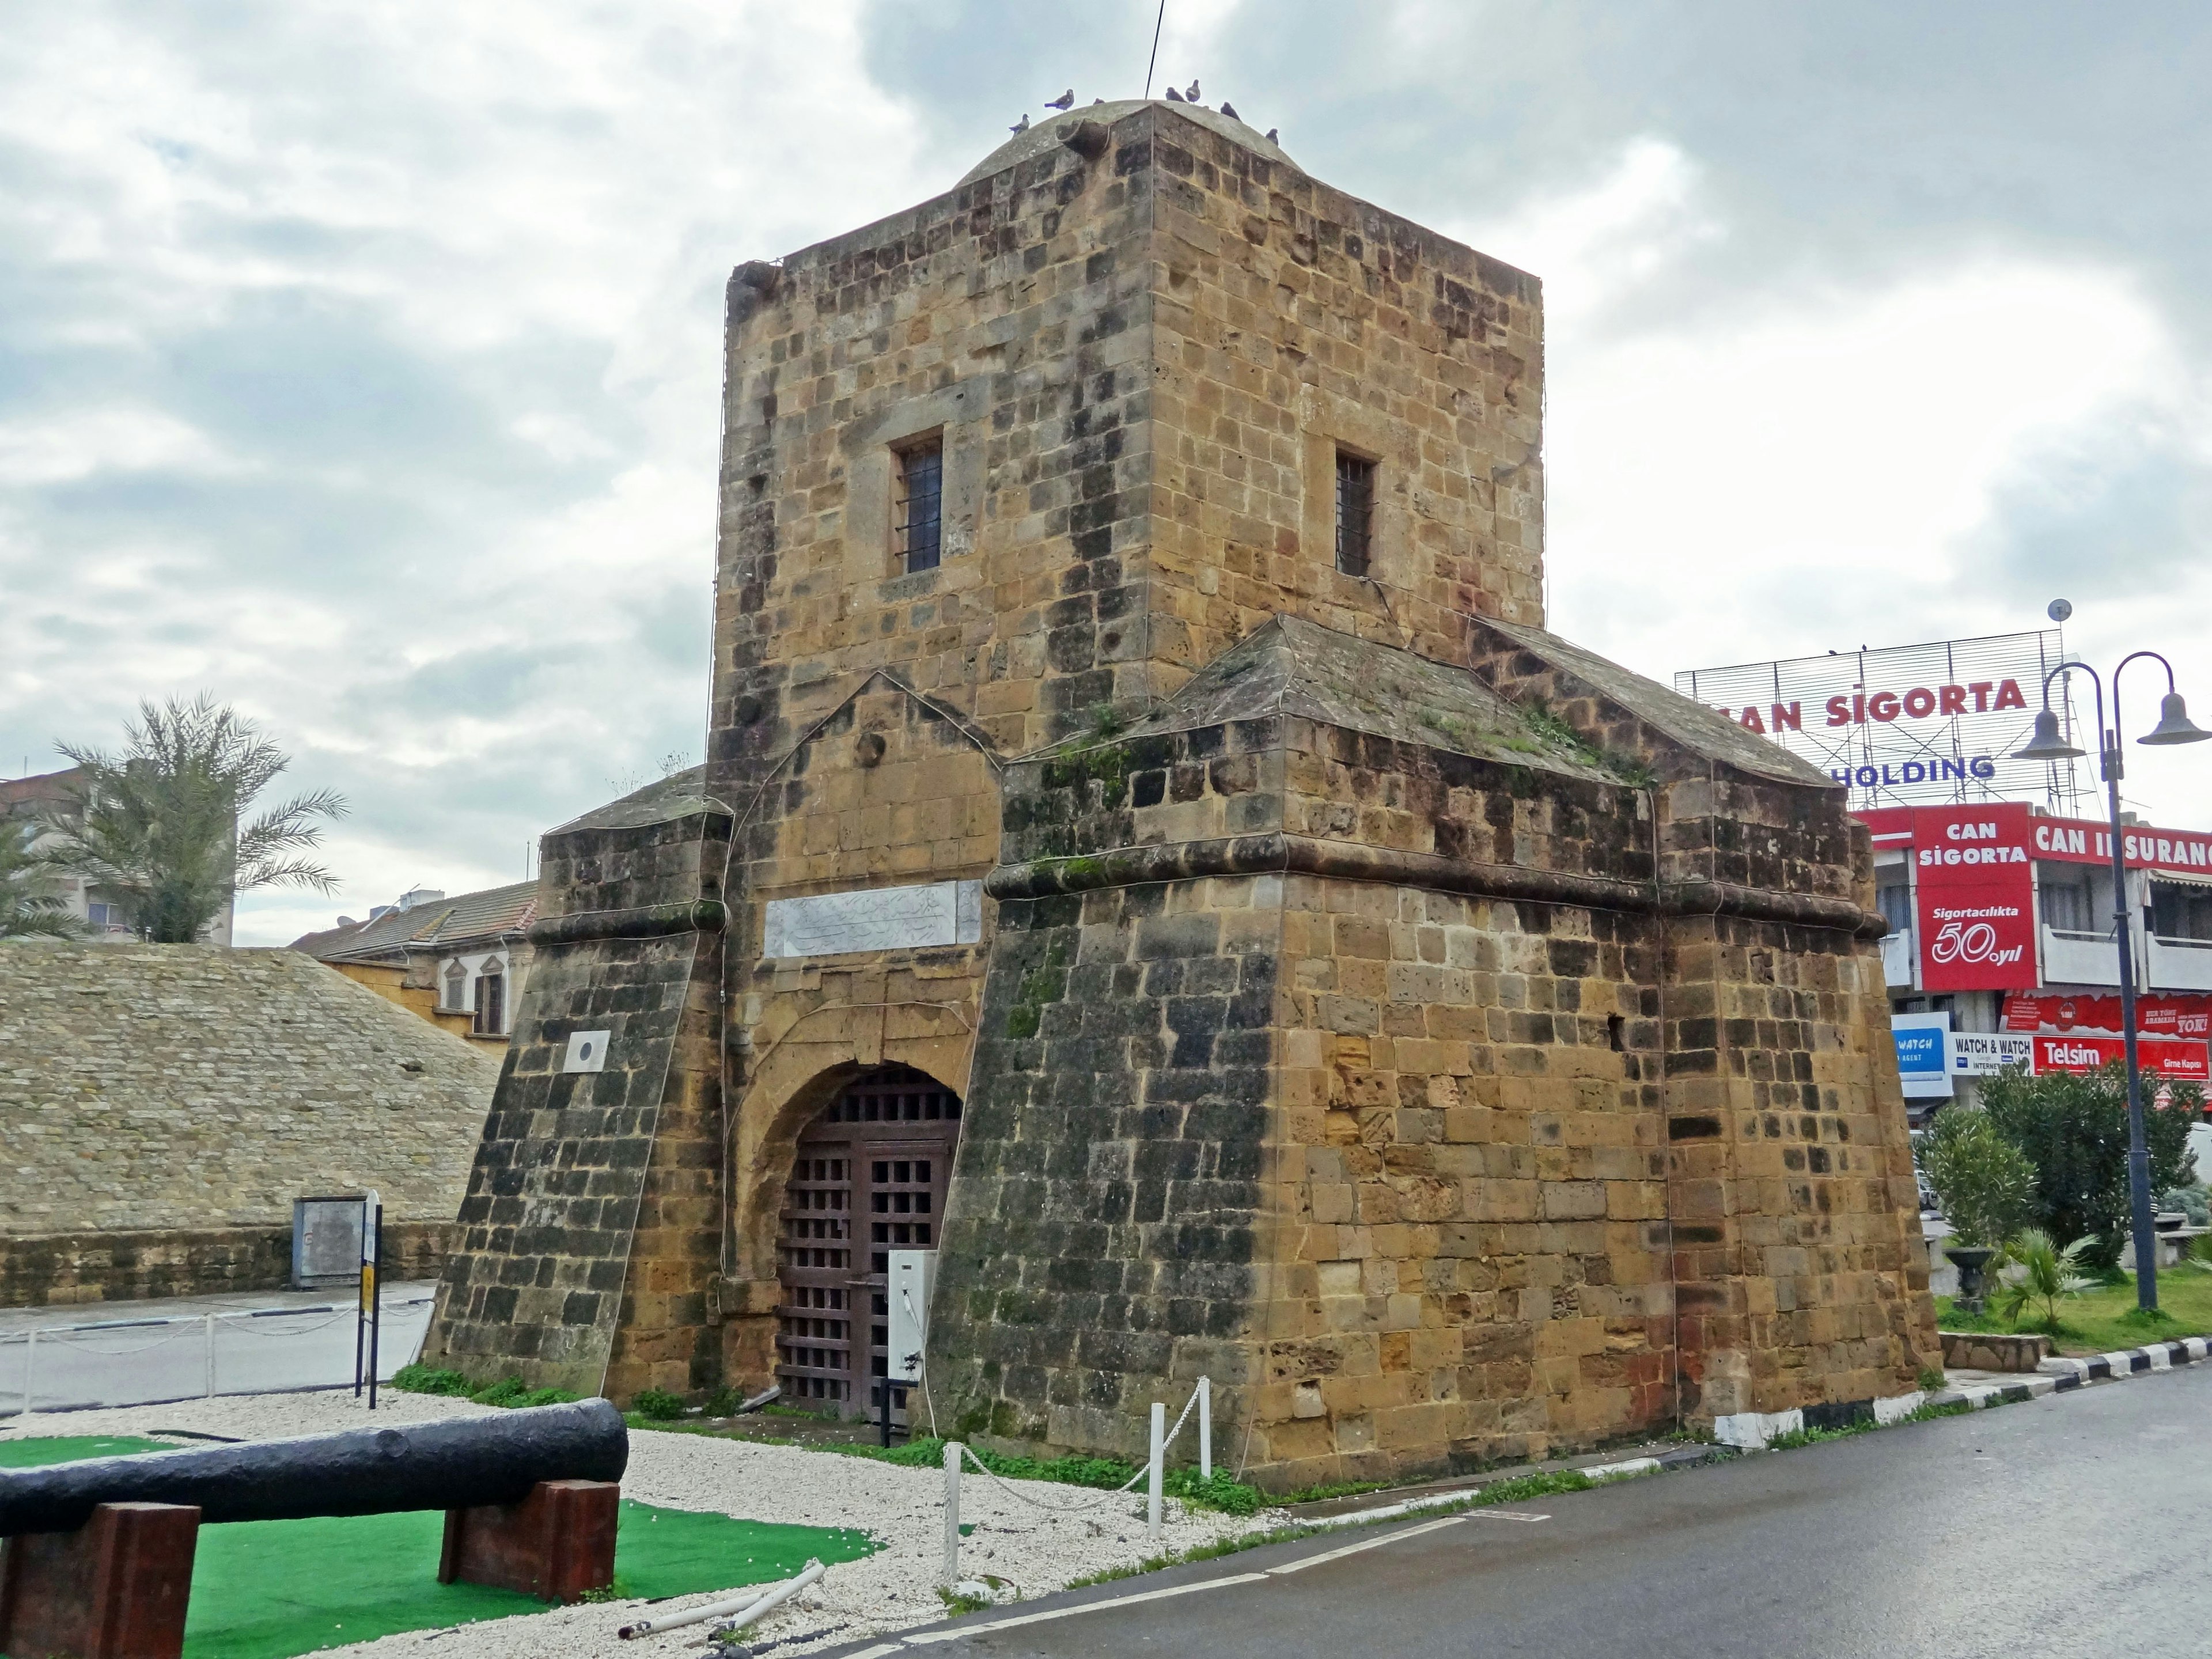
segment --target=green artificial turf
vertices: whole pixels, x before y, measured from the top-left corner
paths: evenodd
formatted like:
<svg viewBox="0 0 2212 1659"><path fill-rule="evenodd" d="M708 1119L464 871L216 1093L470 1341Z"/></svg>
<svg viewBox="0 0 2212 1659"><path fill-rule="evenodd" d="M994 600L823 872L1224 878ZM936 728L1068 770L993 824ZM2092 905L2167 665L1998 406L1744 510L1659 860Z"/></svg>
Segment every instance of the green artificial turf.
<svg viewBox="0 0 2212 1659"><path fill-rule="evenodd" d="M543 1610L545 1604L514 1591L435 1582L444 1516L432 1512L208 1525L199 1532L184 1647L185 1659L282 1659L401 1632L435 1629ZM619 1597L661 1598L786 1578L813 1558L831 1565L866 1557L879 1547L860 1530L773 1524L661 1508L624 1499L619 1512L614 1593ZM21 1467L173 1448L137 1439L82 1437L12 1442L0 1438L0 1466Z"/></svg>
<svg viewBox="0 0 2212 1659"><path fill-rule="evenodd" d="M28 1468L86 1459L126 1455L179 1449L174 1443L137 1437L81 1436L36 1437L19 1440L0 1437L0 1468Z"/></svg>

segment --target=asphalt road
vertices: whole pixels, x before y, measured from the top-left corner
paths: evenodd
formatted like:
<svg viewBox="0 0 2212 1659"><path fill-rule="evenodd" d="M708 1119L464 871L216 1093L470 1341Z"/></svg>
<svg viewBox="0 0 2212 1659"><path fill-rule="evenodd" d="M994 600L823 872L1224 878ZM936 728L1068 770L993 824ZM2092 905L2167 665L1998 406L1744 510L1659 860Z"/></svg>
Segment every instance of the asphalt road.
<svg viewBox="0 0 2212 1659"><path fill-rule="evenodd" d="M1213 1659L1293 1656L1942 1656L1946 1659L2212 1653L2212 1365L2202 1365L1990 1410L1542 1500L1516 1510L1549 1519L1412 1522L1289 1544L1002 1609L912 1633L896 1648L861 1643L845 1650L957 1658L1189 1654ZM1088 1610L1033 1625L984 1630L997 1620L1086 1603ZM1297 1562L1364 1544L1372 1546L1298 1568Z"/></svg>

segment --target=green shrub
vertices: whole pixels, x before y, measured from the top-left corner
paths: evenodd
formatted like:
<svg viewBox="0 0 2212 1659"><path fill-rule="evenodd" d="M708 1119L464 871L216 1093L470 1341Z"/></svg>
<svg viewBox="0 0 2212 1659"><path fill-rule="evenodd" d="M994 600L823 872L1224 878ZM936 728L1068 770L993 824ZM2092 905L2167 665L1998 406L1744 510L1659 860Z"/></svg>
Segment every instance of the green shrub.
<svg viewBox="0 0 2212 1659"><path fill-rule="evenodd" d="M1995 1247L2035 1218L2036 1171L2027 1157L2004 1136L1988 1113L1954 1106L1939 1111L1918 1146L1917 1157L1960 1246Z"/></svg>
<svg viewBox="0 0 2212 1659"><path fill-rule="evenodd" d="M2189 1226L2199 1228L2212 1226L2212 1202L2208 1202L2208 1189L2202 1185L2186 1185L2167 1190L2159 1195L2156 1207L2165 1212L2179 1212L2186 1215Z"/></svg>
<svg viewBox="0 0 2212 1659"><path fill-rule="evenodd" d="M737 1415L746 1397L742 1390L725 1384L709 1395L703 1407L705 1416L715 1418L726 1418Z"/></svg>
<svg viewBox="0 0 2212 1659"><path fill-rule="evenodd" d="M631 1401L631 1409L640 1415L652 1420L666 1421L679 1418L685 1413L685 1402L680 1395L664 1390L648 1388L639 1391Z"/></svg>
<svg viewBox="0 0 2212 1659"><path fill-rule="evenodd" d="M404 1391L431 1395L466 1398L472 1396L474 1387L460 1371L451 1370L435 1369L416 1362L402 1368L392 1378L389 1386Z"/></svg>
<svg viewBox="0 0 2212 1659"><path fill-rule="evenodd" d="M479 1389L458 1370L434 1369L417 1363L401 1369L392 1379L391 1386L407 1392L469 1399L476 1402L505 1408L530 1407L574 1401L581 1396L557 1388L529 1389L521 1378L511 1376Z"/></svg>
<svg viewBox="0 0 2212 1659"><path fill-rule="evenodd" d="M2005 1316L2017 1323L2024 1310L2039 1304L2046 1328L2056 1331L2058 1300L2090 1288L2094 1282L2075 1272L2079 1261L2093 1241L2084 1237L2061 1249L2042 1229L2027 1228L2007 1245L2005 1261L2015 1272L2002 1277L1997 1296Z"/></svg>
<svg viewBox="0 0 2212 1659"><path fill-rule="evenodd" d="M2117 1061L2095 1073L2029 1075L2014 1067L1982 1081L1984 1109L2004 1136L2027 1157L2035 1171L2036 1212L2032 1219L2054 1238L2092 1238L2078 1264L2089 1275L2115 1269L2129 1223L2128 1145L2124 1067ZM2147 1105L2164 1088L2170 1091L2167 1108L2145 1110L2146 1138L2154 1192L2195 1183L2194 1160L2187 1147L2188 1129L2201 1118L2202 1091L2191 1082L2166 1082L2146 1070L2142 1081Z"/></svg>

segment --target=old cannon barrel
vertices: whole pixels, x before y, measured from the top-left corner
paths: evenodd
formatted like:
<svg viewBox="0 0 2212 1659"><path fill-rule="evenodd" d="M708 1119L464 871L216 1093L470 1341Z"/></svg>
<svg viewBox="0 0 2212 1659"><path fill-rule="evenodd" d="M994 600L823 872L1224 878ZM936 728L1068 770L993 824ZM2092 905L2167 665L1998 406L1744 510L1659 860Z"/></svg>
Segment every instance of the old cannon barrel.
<svg viewBox="0 0 2212 1659"><path fill-rule="evenodd" d="M152 1502L198 1506L205 1522L291 1519L457 1508L519 1502L540 1481L563 1480L618 1480L628 1462L627 1428L620 1413L605 1399L283 1440L94 1460L0 1473L0 1536L76 1530L105 1502Z"/></svg>

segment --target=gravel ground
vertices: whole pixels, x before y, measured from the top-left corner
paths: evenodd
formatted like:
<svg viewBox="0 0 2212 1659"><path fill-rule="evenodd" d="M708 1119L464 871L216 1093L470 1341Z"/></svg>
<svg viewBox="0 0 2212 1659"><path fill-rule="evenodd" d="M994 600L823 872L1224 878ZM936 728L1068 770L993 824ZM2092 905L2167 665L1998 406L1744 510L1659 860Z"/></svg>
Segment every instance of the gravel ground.
<svg viewBox="0 0 2212 1659"><path fill-rule="evenodd" d="M944 1613L933 1588L943 1548L943 1474L836 1454L681 1434L634 1431L624 1495L668 1507L779 1522L864 1528L886 1546L867 1559L833 1565L817 1584L746 1633L785 1655L934 1620ZM962 1577L996 1576L1024 1598L1046 1594L1076 1578L1281 1521L1279 1515L1237 1519L1167 1502L1160 1544L1146 1541L1141 1493L1111 1499L1078 1514L1048 1514L1036 1505L1081 1504L1099 1495L1044 1482L999 1483L969 1468L962 1483L962 1521L976 1525L961 1549ZM621 1643L615 1632L645 1605L635 1601L570 1607L436 1632L411 1632L327 1651L370 1659L416 1659L416 1650L435 1640L434 1659L544 1659L547 1655L650 1659L651 1652L701 1647L711 1626L691 1626L640 1643ZM349 1391L226 1398L6 1419L0 1437L192 1431L245 1439L268 1439L366 1425L370 1417ZM386 1391L380 1397L377 1421L420 1421L491 1411L467 1401ZM664 1613L716 1599L704 1595L659 1604Z"/></svg>

